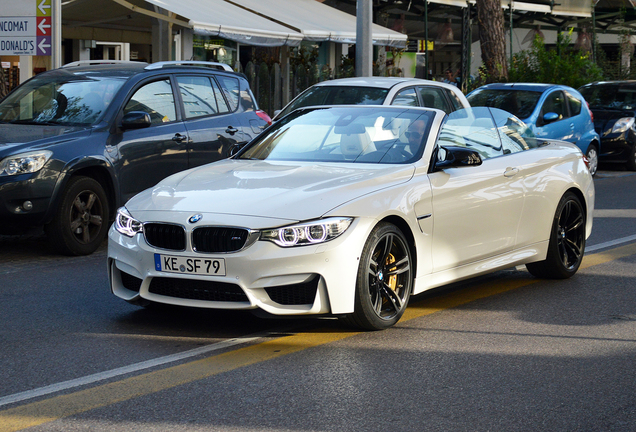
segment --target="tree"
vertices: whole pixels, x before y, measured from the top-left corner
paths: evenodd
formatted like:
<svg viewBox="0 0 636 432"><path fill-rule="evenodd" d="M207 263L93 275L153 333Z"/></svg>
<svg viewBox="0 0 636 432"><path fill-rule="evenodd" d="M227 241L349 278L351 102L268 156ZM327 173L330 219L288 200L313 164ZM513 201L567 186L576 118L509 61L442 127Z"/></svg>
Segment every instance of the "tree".
<svg viewBox="0 0 636 432"><path fill-rule="evenodd" d="M0 69L0 99L2 99L9 93L8 89L5 76L4 70L1 66Z"/></svg>
<svg viewBox="0 0 636 432"><path fill-rule="evenodd" d="M506 58L504 24L504 18L500 0L476 0L477 14L482 59L486 72L486 82L507 82L508 72Z"/></svg>
<svg viewBox="0 0 636 432"><path fill-rule="evenodd" d="M510 67L509 82L533 82L561 84L576 88L590 82L604 79L604 70L593 62L589 52L579 49L571 44L572 29L567 33L558 33L556 49L547 49L541 37L535 37L531 48L515 54L513 58L513 63Z"/></svg>

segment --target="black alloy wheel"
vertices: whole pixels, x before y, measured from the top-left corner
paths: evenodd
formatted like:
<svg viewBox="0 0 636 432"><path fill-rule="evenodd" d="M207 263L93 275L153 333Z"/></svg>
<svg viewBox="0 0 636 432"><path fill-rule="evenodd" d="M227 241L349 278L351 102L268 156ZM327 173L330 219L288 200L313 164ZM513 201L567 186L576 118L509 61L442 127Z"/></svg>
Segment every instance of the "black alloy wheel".
<svg viewBox="0 0 636 432"><path fill-rule="evenodd" d="M567 192L562 198L557 208L552 227L546 260L539 262L527 264L526 266L530 273L538 277L557 279L565 279L574 275L582 262L586 239L586 215L580 200L573 192Z"/></svg>
<svg viewBox="0 0 636 432"><path fill-rule="evenodd" d="M343 318L346 322L360 328L370 330L379 330L387 328L395 324L403 314L407 306L413 286L413 267L411 255L407 240L401 231L394 225L387 223L381 223L372 231L364 247L360 260L356 285L355 312Z"/></svg>
<svg viewBox="0 0 636 432"><path fill-rule="evenodd" d="M46 228L52 245L58 252L68 255L87 255L95 251L100 245L107 234L109 218L108 198L100 184L92 178L79 176L71 178L63 193L61 203L52 222Z"/></svg>

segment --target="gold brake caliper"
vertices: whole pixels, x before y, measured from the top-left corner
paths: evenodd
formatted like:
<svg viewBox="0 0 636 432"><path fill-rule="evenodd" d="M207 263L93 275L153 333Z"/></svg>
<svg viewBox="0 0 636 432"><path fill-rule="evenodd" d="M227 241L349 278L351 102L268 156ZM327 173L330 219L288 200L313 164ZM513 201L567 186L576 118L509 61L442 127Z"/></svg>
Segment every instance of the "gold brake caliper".
<svg viewBox="0 0 636 432"><path fill-rule="evenodd" d="M396 291L397 287L397 275L392 275L386 281L386 285L392 289L394 291ZM388 271L392 271L395 270L395 267L388 267L396 261L393 255L389 254L386 260L385 264Z"/></svg>

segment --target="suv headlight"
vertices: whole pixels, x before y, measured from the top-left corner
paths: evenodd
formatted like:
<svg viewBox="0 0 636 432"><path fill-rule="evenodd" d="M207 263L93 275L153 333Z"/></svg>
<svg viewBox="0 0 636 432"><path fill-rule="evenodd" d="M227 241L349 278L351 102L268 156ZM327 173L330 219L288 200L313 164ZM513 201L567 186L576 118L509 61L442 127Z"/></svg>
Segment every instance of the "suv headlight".
<svg viewBox="0 0 636 432"><path fill-rule="evenodd" d="M626 131L634 126L634 119L633 117L630 117L626 118L622 118L616 121L612 129L611 133L622 133Z"/></svg>
<svg viewBox="0 0 636 432"><path fill-rule="evenodd" d="M344 218L334 217L325 219L319 220L268 230L263 230L259 239L270 241L282 247L289 247L306 245L323 243L334 239L344 233L354 219L350 218Z"/></svg>
<svg viewBox="0 0 636 432"><path fill-rule="evenodd" d="M37 151L10 156L0 161L0 176L6 176L23 174L28 173L33 173L39 171L50 158L52 156L52 152L48 150L40 150L42 151Z"/></svg>
<svg viewBox="0 0 636 432"><path fill-rule="evenodd" d="M124 206L117 210L117 212L114 225L116 230L120 233L129 237L134 237L138 233L143 232L143 224L139 221L133 218Z"/></svg>

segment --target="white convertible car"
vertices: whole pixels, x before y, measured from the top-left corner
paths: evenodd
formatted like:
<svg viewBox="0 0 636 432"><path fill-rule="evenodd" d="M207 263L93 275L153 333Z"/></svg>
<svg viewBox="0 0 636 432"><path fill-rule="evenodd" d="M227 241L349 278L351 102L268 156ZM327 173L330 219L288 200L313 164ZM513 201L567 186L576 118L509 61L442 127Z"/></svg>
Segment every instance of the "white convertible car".
<svg viewBox="0 0 636 432"><path fill-rule="evenodd" d="M108 262L111 290L117 297L142 306L154 303L221 309L260 309L274 315L333 315L363 329L384 329L398 322L411 296L451 282L523 264L535 277L566 278L575 274L581 262L586 240L591 232L595 188L583 154L576 146L563 142L537 142L527 134L524 124L503 110L481 107L447 113L434 109L384 106L336 106L303 108L280 120L231 158L176 174L131 199L118 213L109 233Z"/></svg>

